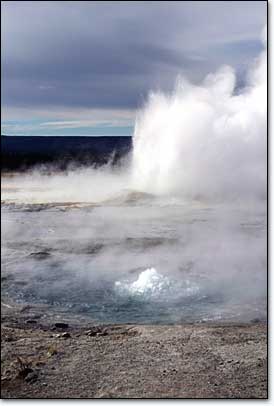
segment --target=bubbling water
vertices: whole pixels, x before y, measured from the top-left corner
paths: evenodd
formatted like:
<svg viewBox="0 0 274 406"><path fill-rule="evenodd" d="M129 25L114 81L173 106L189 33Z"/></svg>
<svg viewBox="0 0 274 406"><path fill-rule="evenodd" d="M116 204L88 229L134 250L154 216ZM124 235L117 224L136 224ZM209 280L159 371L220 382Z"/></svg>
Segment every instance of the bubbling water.
<svg viewBox="0 0 274 406"><path fill-rule="evenodd" d="M155 268L148 268L148 269L140 273L137 280L131 283L126 281L122 282L120 281L116 281L115 284L116 289L121 293L125 293L131 295L147 296L152 297L156 297L160 295L163 291L169 289L171 284L168 278L158 273Z"/></svg>
<svg viewBox="0 0 274 406"><path fill-rule="evenodd" d="M125 296L138 297L143 300L157 300L170 299L173 295L173 299L180 297L186 297L196 295L199 291L199 287L192 283L192 285L188 280L180 281L180 282L159 273L156 269L152 267L143 271L138 275L138 279L132 282L128 280L118 281L115 282L115 288L118 294Z"/></svg>
<svg viewBox="0 0 274 406"><path fill-rule="evenodd" d="M265 49L248 74L247 85L240 93L235 94L235 74L231 67L224 67L215 74L209 75L199 87L181 78L172 94L152 93L146 106L138 115L134 133L132 159L129 164L115 168L109 165L99 168L76 168L66 173L57 173L54 169L46 176L37 170L4 178L2 186L4 237L2 241L4 268L10 278L6 278L6 293L20 299L67 306L71 313L72 308L90 313L95 319L110 322L176 322L229 319L243 321L258 317L264 320L266 313L266 291L267 245L266 241L267 215L266 199L267 171L267 99L266 52Z"/></svg>

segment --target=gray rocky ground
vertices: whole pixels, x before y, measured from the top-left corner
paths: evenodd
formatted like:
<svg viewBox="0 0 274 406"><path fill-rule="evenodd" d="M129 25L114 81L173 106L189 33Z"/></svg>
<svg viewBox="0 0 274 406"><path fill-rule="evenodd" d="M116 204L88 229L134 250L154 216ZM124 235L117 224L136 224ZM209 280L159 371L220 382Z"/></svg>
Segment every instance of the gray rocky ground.
<svg viewBox="0 0 274 406"><path fill-rule="evenodd" d="M267 325L256 320L248 324L219 324L155 325L128 325L96 326L91 322L82 323L71 322L55 326L56 320L36 317L37 310L30 307L25 308L4 303L2 307L2 325L1 382L3 398L198 398L267 398Z"/></svg>

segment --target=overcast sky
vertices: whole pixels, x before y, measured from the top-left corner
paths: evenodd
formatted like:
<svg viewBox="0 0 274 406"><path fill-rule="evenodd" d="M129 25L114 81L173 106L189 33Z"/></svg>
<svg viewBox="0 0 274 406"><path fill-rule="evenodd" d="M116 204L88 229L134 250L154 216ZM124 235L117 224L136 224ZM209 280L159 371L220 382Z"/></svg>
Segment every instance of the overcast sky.
<svg viewBox="0 0 274 406"><path fill-rule="evenodd" d="M209 72L216 70L220 65L230 64L237 70L240 84L247 67L262 49L261 33L266 21L267 1L193 1L171 2L132 2L28 1L3 1L1 22L2 42L2 134L132 134L136 109L142 106L150 90L157 89L168 91L172 89L178 75L184 75L197 83Z"/></svg>

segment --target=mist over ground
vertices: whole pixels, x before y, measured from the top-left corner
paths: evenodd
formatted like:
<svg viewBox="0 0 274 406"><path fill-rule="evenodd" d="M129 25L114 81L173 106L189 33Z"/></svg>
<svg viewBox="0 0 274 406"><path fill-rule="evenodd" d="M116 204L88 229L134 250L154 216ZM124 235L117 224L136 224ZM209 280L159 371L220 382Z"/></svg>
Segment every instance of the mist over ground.
<svg viewBox="0 0 274 406"><path fill-rule="evenodd" d="M73 312L88 312L94 319L112 322L171 322L221 320L234 320L249 321L254 318L264 319L266 315L266 278L267 254L266 250L267 142L267 58L265 49L250 68L245 89L235 92L236 77L231 67L226 66L206 77L200 85L194 85L184 78L179 78L172 93L166 94L160 92L151 94L143 110L138 113L135 127L132 152L120 166L105 165L100 168L71 168L64 172L39 166L25 173L2 177L3 272L6 278L6 293L19 301L46 303L56 307L61 306Z"/></svg>

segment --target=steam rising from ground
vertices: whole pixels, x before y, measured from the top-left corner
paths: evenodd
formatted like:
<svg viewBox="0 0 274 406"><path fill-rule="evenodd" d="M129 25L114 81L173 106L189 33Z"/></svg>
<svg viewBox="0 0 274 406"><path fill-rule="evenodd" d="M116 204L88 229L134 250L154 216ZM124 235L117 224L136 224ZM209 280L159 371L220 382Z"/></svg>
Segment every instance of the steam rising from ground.
<svg viewBox="0 0 274 406"><path fill-rule="evenodd" d="M13 190L14 186L19 187L17 199L27 202L96 202L119 197L129 190L159 195L176 195L188 199L204 199L213 201L243 199L266 199L267 175L267 55L265 49L254 63L247 76L246 87L235 93L236 75L230 66L223 66L217 73L208 75L201 85L193 85L184 78L179 78L172 94L152 93L145 107L137 116L133 140L134 144L132 159L120 169L114 169L108 165L97 171L91 168L81 169L73 169L64 174L53 173L49 176L42 176L39 169L9 181L10 189L5 188L3 199L10 199L9 190ZM27 193L31 188L32 194Z"/></svg>
<svg viewBox="0 0 274 406"><path fill-rule="evenodd" d="M153 322L192 321L228 319L244 321L257 317L264 318L266 309L266 215L264 206L212 205L174 203L164 204L159 201L143 202L137 199L134 203L106 206L72 208L54 207L35 207L28 205L22 208L3 207L2 216L2 274L6 279L3 288L12 297L24 302L37 302L66 307L71 312L88 312L93 318L106 322Z"/></svg>
<svg viewBox="0 0 274 406"><path fill-rule="evenodd" d="M6 292L23 300L36 300L48 303L67 305L80 311L87 310L96 318L111 322L152 321L159 322L232 318L244 321L257 316L264 317L266 308L266 123L267 103L266 56L265 50L249 72L246 88L235 94L235 74L230 67L223 67L215 74L209 75L199 87L180 77L172 94L153 93L143 111L138 114L134 136L134 147L130 163L114 168L109 165L99 168L72 169L64 173L53 171L46 175L39 169L2 179L3 218L2 260L4 272L12 278Z"/></svg>

